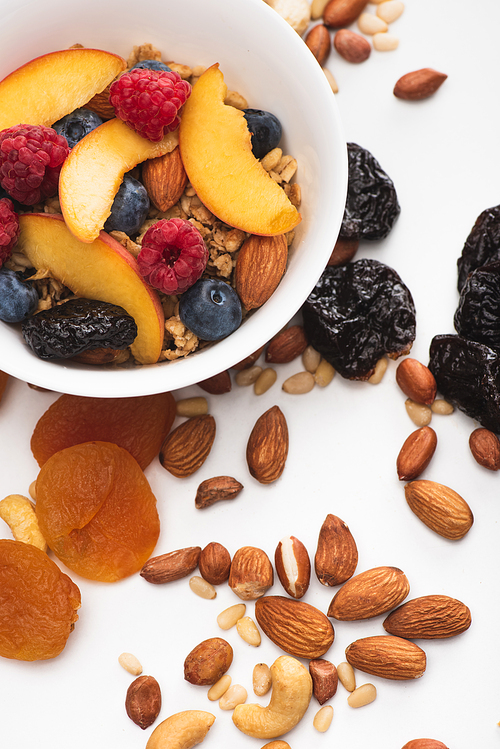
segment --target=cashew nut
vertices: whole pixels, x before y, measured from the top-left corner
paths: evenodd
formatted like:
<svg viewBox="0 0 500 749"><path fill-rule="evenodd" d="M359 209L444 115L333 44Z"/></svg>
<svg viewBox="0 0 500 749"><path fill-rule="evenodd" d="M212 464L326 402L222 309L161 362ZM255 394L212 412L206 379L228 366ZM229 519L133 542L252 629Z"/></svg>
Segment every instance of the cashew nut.
<svg viewBox="0 0 500 749"><path fill-rule="evenodd" d="M47 544L40 530L37 517L32 503L27 497L16 494L11 494L0 501L0 517L9 525L15 540L27 543L35 546L43 551L47 551Z"/></svg>
<svg viewBox="0 0 500 749"><path fill-rule="evenodd" d="M270 7L274 8L278 14L286 20L299 35L303 34L307 28L311 19L310 3L305 0L265 0Z"/></svg>
<svg viewBox="0 0 500 749"><path fill-rule="evenodd" d="M308 671L298 660L290 656L280 656L271 667L272 683L272 695L267 708L257 704L244 704L236 706L233 715L233 721L237 728L247 735L257 738L270 739L279 737L291 730L301 719L307 710L312 694L312 680Z"/></svg>
<svg viewBox="0 0 500 749"><path fill-rule="evenodd" d="M186 710L172 715L160 723L155 729L147 742L146 749L188 749L202 742L215 720L215 716L211 713L199 710Z"/></svg>

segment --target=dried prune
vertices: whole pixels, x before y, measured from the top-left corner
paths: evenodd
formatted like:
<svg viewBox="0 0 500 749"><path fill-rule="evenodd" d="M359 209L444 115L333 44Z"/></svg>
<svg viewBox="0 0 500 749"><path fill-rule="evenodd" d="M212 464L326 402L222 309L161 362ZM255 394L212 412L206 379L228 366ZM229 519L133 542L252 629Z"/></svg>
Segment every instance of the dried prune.
<svg viewBox="0 0 500 749"><path fill-rule="evenodd" d="M346 207L340 232L341 238L352 239L379 240L385 238L391 230L400 213L400 208L394 183L382 168L377 160L369 151L354 143L348 143L348 183Z"/></svg>
<svg viewBox="0 0 500 749"><path fill-rule="evenodd" d="M24 339L38 357L42 359L69 358L92 348L104 348L123 349L132 344L137 335L137 327L133 318L121 307L105 302L80 298L73 298L61 305L40 312L22 323L22 332Z"/></svg>
<svg viewBox="0 0 500 749"><path fill-rule="evenodd" d="M458 272L458 291L462 289L470 272L484 265L494 261L500 260L500 205L482 211L478 217L465 243L460 257L457 262Z"/></svg>
<svg viewBox="0 0 500 749"><path fill-rule="evenodd" d="M500 357L498 352L481 343L469 340L457 335L445 334L436 336L431 340L429 368L434 375L439 392L450 402L470 417L476 420L484 427L496 433L500 433Z"/></svg>
<svg viewBox="0 0 500 749"><path fill-rule="evenodd" d="M396 272L387 265L373 259L362 259L340 267L328 266L302 308L305 332L309 342L344 378L365 380L370 377L378 360L385 354L393 358L408 354L415 338L416 323L414 302L410 292Z"/></svg>
<svg viewBox="0 0 500 749"><path fill-rule="evenodd" d="M457 333L463 337L482 343L495 349L500 348L500 260L477 268L469 274L461 291L459 303L454 318L454 323Z"/></svg>

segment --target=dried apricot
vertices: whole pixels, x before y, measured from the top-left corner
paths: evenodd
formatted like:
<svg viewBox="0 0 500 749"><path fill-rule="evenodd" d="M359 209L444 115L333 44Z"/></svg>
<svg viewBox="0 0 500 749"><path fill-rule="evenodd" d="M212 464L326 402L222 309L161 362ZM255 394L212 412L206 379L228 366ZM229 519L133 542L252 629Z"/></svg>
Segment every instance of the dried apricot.
<svg viewBox="0 0 500 749"><path fill-rule="evenodd" d="M27 661L50 659L58 655L63 649L78 617L76 612L81 603L80 591L76 585L43 551L29 544L8 539L0 539L0 656Z"/></svg>
<svg viewBox="0 0 500 749"><path fill-rule="evenodd" d="M67 447L78 444L93 441L112 442L129 451L137 461L143 470L159 452L162 444L174 421L176 409L175 400L170 392L153 395L124 398L98 398L69 395L64 394L57 399L41 417L35 427L31 440L31 450L40 467L55 453Z"/></svg>
<svg viewBox="0 0 500 749"><path fill-rule="evenodd" d="M157 542L160 529L155 497L141 468L128 451L112 443L95 441L72 446L57 452L43 464L36 481L36 511L42 533L54 554L71 570L88 579L111 582L121 579L139 571L150 556Z"/></svg>

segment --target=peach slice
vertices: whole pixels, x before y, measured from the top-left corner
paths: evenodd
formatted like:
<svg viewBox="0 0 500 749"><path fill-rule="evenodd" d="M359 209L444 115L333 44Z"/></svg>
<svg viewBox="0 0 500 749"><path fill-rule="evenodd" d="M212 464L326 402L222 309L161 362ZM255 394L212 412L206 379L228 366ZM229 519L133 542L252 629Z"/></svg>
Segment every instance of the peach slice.
<svg viewBox="0 0 500 749"><path fill-rule="evenodd" d="M0 130L19 124L29 124L50 126L64 116L87 103L95 94L100 92L121 72L126 68L126 61L118 55L97 49L75 48L52 52L34 59L14 71L0 82Z"/></svg>
<svg viewBox="0 0 500 749"><path fill-rule="evenodd" d="M162 347L164 331L164 317L162 308L157 294L142 278L134 257L109 235L103 232L90 244L80 242L69 230L61 216L54 214L22 214L20 218L20 233L17 247L25 253L36 269L47 269L51 275L67 286L78 296L112 303L123 307L135 320L138 330L137 336L131 347L132 353L139 362L145 364L154 363L158 360Z"/></svg>
<svg viewBox="0 0 500 749"><path fill-rule="evenodd" d="M59 184L59 196L62 212L69 230L82 242L92 242L97 238L111 212L113 200L122 182L124 174L139 163L147 159L161 156L173 150L178 145L178 135L176 131L169 133L159 142L152 142L144 138L127 126L121 119L111 119L86 135L71 151L65 161L61 170Z"/></svg>
<svg viewBox="0 0 500 749"><path fill-rule="evenodd" d="M251 137L242 111L224 104L227 88L218 64L214 64L203 73L194 86L191 95L182 110L179 134L182 160L190 181L201 200L212 213L227 224L253 234L268 235L282 234L294 228L301 221L301 216L289 200L280 186L272 179L253 154L251 147Z"/></svg>

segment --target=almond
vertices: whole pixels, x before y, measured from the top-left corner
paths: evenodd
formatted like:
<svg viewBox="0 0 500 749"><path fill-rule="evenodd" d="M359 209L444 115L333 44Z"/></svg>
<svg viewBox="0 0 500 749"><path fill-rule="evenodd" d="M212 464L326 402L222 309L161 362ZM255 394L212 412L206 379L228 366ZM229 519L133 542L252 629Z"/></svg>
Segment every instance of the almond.
<svg viewBox="0 0 500 749"><path fill-rule="evenodd" d="M330 33L324 24L317 24L311 28L311 29L305 37L305 42L320 65L323 66L330 53L331 45Z"/></svg>
<svg viewBox="0 0 500 749"><path fill-rule="evenodd" d="M178 145L172 151L161 156L145 161L142 167L142 181L154 206L161 212L165 212L179 201L187 183L187 176L182 161Z"/></svg>
<svg viewBox="0 0 500 749"><path fill-rule="evenodd" d="M275 567L280 581L287 594L294 598L299 599L304 595L309 587L311 567L309 556L306 548L303 543L294 536L286 536L280 540L275 552Z"/></svg>
<svg viewBox="0 0 500 749"><path fill-rule="evenodd" d="M288 245L284 235L268 236L251 235L243 244L239 251L234 272L234 285L243 306L248 310L260 307L269 299L277 287L285 271L288 257Z"/></svg>
<svg viewBox="0 0 500 749"><path fill-rule="evenodd" d="M154 677L146 675L141 675L131 683L127 690L125 704L126 711L129 718L142 729L146 729L154 723L161 709L161 692L160 687L157 681Z"/></svg>
<svg viewBox="0 0 500 749"><path fill-rule="evenodd" d="M426 738L416 739L411 740L404 745L401 749L449 749L446 745L440 741Z"/></svg>
<svg viewBox="0 0 500 749"><path fill-rule="evenodd" d="M328 514L320 530L315 558L315 571L319 581L324 585L329 586L341 585L354 575L358 560L358 553L355 541L346 523L333 514Z"/></svg>
<svg viewBox="0 0 500 749"><path fill-rule="evenodd" d="M490 470L496 471L500 469L500 441L494 433L485 428L477 428L471 434L469 438L469 447L474 458L479 465Z"/></svg>
<svg viewBox="0 0 500 749"><path fill-rule="evenodd" d="M141 569L140 574L144 579L151 583L158 584L169 582L185 577L197 567L202 547L196 546L194 547L188 547L150 558Z"/></svg>
<svg viewBox="0 0 500 749"><path fill-rule="evenodd" d="M353 259L359 247L359 238L349 238L339 237L337 240L331 255L328 261L327 265L336 266L340 266L345 265Z"/></svg>
<svg viewBox="0 0 500 749"><path fill-rule="evenodd" d="M429 68L423 68L403 75L396 83L393 92L396 97L401 99L414 101L424 99L430 96L436 92L448 76L433 69Z"/></svg>
<svg viewBox="0 0 500 749"><path fill-rule="evenodd" d="M264 595L267 590L273 585L274 580L272 564L264 551L255 547L247 546L239 549L234 555L231 565L228 583L235 594L243 600L254 600Z"/></svg>
<svg viewBox="0 0 500 749"><path fill-rule="evenodd" d="M387 612L399 604L407 597L410 588L408 580L402 571L396 567L381 566L361 573L352 578L343 585L331 601L328 611L328 616L345 621L351 621L371 618Z"/></svg>
<svg viewBox="0 0 500 749"><path fill-rule="evenodd" d="M203 641L198 645L189 653L184 662L184 676L185 680L194 685L211 685L217 682L228 670L233 660L233 650L230 644L222 638L214 637Z"/></svg>
<svg viewBox="0 0 500 749"><path fill-rule="evenodd" d="M402 638L389 635L380 635L358 639L346 648L346 658L353 668L357 668L364 672L381 677L396 680L407 680L421 677L426 670L426 656L424 651L415 644Z"/></svg>
<svg viewBox="0 0 500 749"><path fill-rule="evenodd" d="M267 347L265 355L265 361L269 363L288 363L302 354L307 347L308 343L304 332L304 328L300 325L294 325L280 331L277 335L272 338Z"/></svg>
<svg viewBox="0 0 500 749"><path fill-rule="evenodd" d="M232 387L231 377L228 370L224 370L224 371L202 381L198 382L198 386L204 390L204 391L214 395L223 394L231 391Z"/></svg>
<svg viewBox="0 0 500 749"><path fill-rule="evenodd" d="M246 369L250 367L257 361L261 354L264 349L264 345L250 355L246 357L242 360L231 367L239 371Z"/></svg>
<svg viewBox="0 0 500 749"><path fill-rule="evenodd" d="M115 110L109 99L109 91L111 84L111 82L104 90L94 95L94 96L84 107L94 112L104 120L111 119L116 116Z"/></svg>
<svg viewBox="0 0 500 749"><path fill-rule="evenodd" d="M200 555L198 564L201 576L208 582L213 585L218 585L224 582L228 579L231 565L231 558L229 552L224 546L217 542L212 542L203 548Z"/></svg>
<svg viewBox="0 0 500 749"><path fill-rule="evenodd" d="M421 479L409 482L405 487L405 494L407 502L410 508L424 524L443 537L453 540L461 539L470 529L474 520L472 512L468 504L457 492L446 486L429 480Z"/></svg>
<svg viewBox="0 0 500 749"><path fill-rule="evenodd" d="M215 438L216 428L214 417L210 415L194 416L182 423L168 434L161 448L159 459L163 467L176 477L181 478L187 477L193 474L203 465L211 450Z"/></svg>
<svg viewBox="0 0 500 749"><path fill-rule="evenodd" d="M278 406L274 406L259 417L252 430L247 444L246 457L249 470L252 476L264 484L272 483L280 477L284 469L288 453L289 441L287 422L282 412Z"/></svg>
<svg viewBox="0 0 500 749"><path fill-rule="evenodd" d="M333 697L337 691L338 683L338 678L337 669L335 665L329 661L324 659L314 659L309 662L309 670L313 683L313 694L321 706Z"/></svg>
<svg viewBox="0 0 500 749"><path fill-rule="evenodd" d="M417 478L425 469L429 464L434 454L437 444L437 436L434 430L428 426L424 426L412 432L404 442L397 459L396 466L399 480L409 481Z"/></svg>
<svg viewBox="0 0 500 749"><path fill-rule="evenodd" d="M311 605L304 602L280 596L265 596L257 601L255 605L255 615L259 625L268 638L284 651L295 657L312 659L320 657L325 654L332 644L334 639L334 630L332 624L322 612Z"/></svg>
<svg viewBox="0 0 500 749"><path fill-rule="evenodd" d="M460 634L467 630L471 624L471 613L468 607L459 600L443 595L429 595L410 600L390 613L383 623L384 628L390 634L408 639L444 639Z"/></svg>
<svg viewBox="0 0 500 749"><path fill-rule="evenodd" d="M371 46L369 42L364 36L347 29L340 29L335 35L333 40L334 48L342 58L351 63L360 63L368 59L371 53Z"/></svg>
<svg viewBox="0 0 500 749"><path fill-rule="evenodd" d="M234 499L240 492L243 488L242 484L231 476L218 476L203 481L198 487L195 499L195 507L198 509L203 509L210 506L218 501Z"/></svg>
<svg viewBox="0 0 500 749"><path fill-rule="evenodd" d="M323 21L326 26L333 28L340 28L350 26L358 17L368 4L368 0L330 0L327 4L323 12Z"/></svg>
<svg viewBox="0 0 500 749"><path fill-rule="evenodd" d="M431 371L424 365L416 359L408 357L399 364L396 370L396 381L403 393L414 402L422 404L431 405L435 399L437 388L436 381Z"/></svg>

